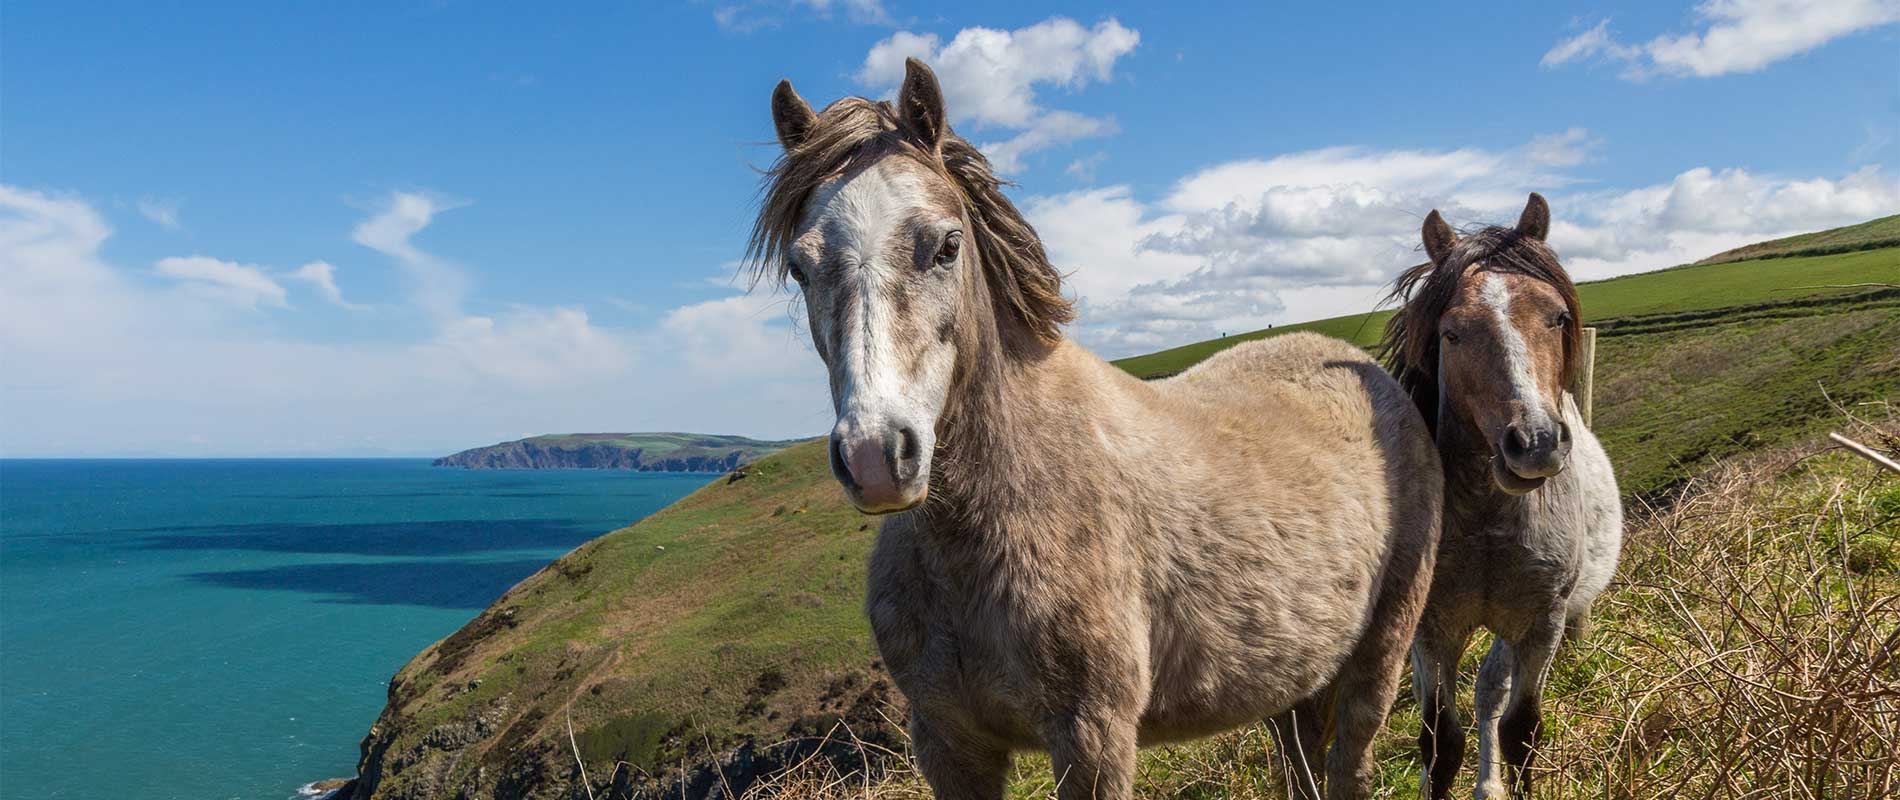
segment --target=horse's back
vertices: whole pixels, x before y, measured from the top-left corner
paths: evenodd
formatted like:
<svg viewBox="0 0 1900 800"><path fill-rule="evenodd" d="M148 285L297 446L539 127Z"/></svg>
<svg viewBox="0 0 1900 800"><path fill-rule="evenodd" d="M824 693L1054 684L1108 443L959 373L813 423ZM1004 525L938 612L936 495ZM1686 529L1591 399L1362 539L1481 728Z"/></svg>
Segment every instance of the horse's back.
<svg viewBox="0 0 1900 800"><path fill-rule="evenodd" d="M1368 431L1374 435L1382 450L1412 467L1437 462L1425 422L1399 384L1365 351L1340 339L1309 332L1297 332L1239 344L1166 381L1169 391L1218 406L1238 407L1270 426L1278 417L1293 425L1318 425L1321 430Z"/></svg>

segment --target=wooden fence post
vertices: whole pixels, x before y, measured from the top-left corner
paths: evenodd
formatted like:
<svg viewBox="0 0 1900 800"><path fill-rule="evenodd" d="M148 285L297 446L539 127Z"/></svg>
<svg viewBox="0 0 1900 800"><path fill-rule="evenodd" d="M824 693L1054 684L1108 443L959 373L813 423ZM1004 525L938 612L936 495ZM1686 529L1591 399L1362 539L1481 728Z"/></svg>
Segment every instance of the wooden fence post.
<svg viewBox="0 0 1900 800"><path fill-rule="evenodd" d="M1593 427L1593 379L1597 329L1593 327L1582 327L1580 362L1574 384L1569 390L1575 398L1586 427Z"/></svg>

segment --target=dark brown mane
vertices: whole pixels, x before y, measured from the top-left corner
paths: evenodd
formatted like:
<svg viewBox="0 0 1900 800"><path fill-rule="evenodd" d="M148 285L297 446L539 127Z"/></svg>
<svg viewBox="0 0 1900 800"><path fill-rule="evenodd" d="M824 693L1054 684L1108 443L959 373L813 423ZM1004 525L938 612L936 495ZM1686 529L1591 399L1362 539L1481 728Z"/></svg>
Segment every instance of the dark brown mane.
<svg viewBox="0 0 1900 800"><path fill-rule="evenodd" d="M1060 339L1060 326L1074 318L1074 307L1061 293L1061 276L1049 262L1038 235L1001 190L1002 183L979 150L951 132L944 135L940 157L917 145L906 133L890 103L849 96L826 106L809 134L795 148L787 149L764 176L759 213L751 232L746 257L754 282L770 278L782 285L788 273L787 254L813 192L826 181L888 155L901 154L923 163L956 187L973 228L969 233L993 299L1040 339L1050 343Z"/></svg>
<svg viewBox="0 0 1900 800"><path fill-rule="evenodd" d="M1396 314L1388 320L1381 342L1381 359L1422 411L1429 426L1437 425L1439 320L1454 299L1469 265L1482 262L1484 271L1525 275L1556 288L1571 313L1564 335L1563 387L1573 385L1581 340L1581 316L1576 288L1554 253L1545 243L1511 228L1493 226L1462 236L1442 264L1425 263L1409 268L1396 279L1386 301L1400 306Z"/></svg>

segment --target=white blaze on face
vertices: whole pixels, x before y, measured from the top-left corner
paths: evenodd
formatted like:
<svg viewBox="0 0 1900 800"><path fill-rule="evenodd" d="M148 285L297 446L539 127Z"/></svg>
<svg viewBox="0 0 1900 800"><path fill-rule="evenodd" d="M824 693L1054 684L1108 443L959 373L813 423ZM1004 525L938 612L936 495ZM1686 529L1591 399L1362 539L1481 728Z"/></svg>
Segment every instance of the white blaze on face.
<svg viewBox="0 0 1900 800"><path fill-rule="evenodd" d="M1504 353L1513 399L1523 404L1526 423L1533 425L1549 424L1549 414L1540 398L1534 367L1525 339L1511 318L1509 284L1502 275L1488 273L1480 287L1480 299L1492 313L1497 327L1498 340Z"/></svg>
<svg viewBox="0 0 1900 800"><path fill-rule="evenodd" d="M868 413L889 417L914 417L927 410L933 419L936 408L916 408L916 393L910 391L898 345L909 321L897 319L888 299L898 289L889 284L904 280L903 271L915 268L910 263L890 263L890 253L911 253L911 246L893 247L892 237L899 235L925 201L921 185L915 175L879 165L822 188L813 201L815 215L811 229L822 233L828 268L838 271L831 282L833 311L822 318L820 334L836 345L834 370L837 383L834 400L839 418Z"/></svg>

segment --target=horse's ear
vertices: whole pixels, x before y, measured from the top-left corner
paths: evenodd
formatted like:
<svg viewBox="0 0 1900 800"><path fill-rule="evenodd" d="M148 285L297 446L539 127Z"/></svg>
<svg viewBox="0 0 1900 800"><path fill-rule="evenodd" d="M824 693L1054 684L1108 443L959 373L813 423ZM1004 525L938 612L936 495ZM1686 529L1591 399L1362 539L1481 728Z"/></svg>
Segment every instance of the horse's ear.
<svg viewBox="0 0 1900 800"><path fill-rule="evenodd" d="M906 60L906 74L897 97L898 113L905 126L927 148L934 152L940 151L947 127L945 120L944 101L939 83L932 70L920 60L913 57Z"/></svg>
<svg viewBox="0 0 1900 800"><path fill-rule="evenodd" d="M1516 230L1523 236L1540 241L1546 240L1550 224L1550 210L1545 198L1536 192L1532 192L1516 226Z"/></svg>
<svg viewBox="0 0 1900 800"><path fill-rule="evenodd" d="M1442 265L1451 252L1457 241L1456 233L1435 208L1428 215L1423 224L1422 233L1423 243L1429 258L1433 264Z"/></svg>
<svg viewBox="0 0 1900 800"><path fill-rule="evenodd" d="M772 112L777 134L781 144L788 151L803 143L818 122L817 116L810 105L796 92L789 80L781 80L774 91L772 99Z"/></svg>

